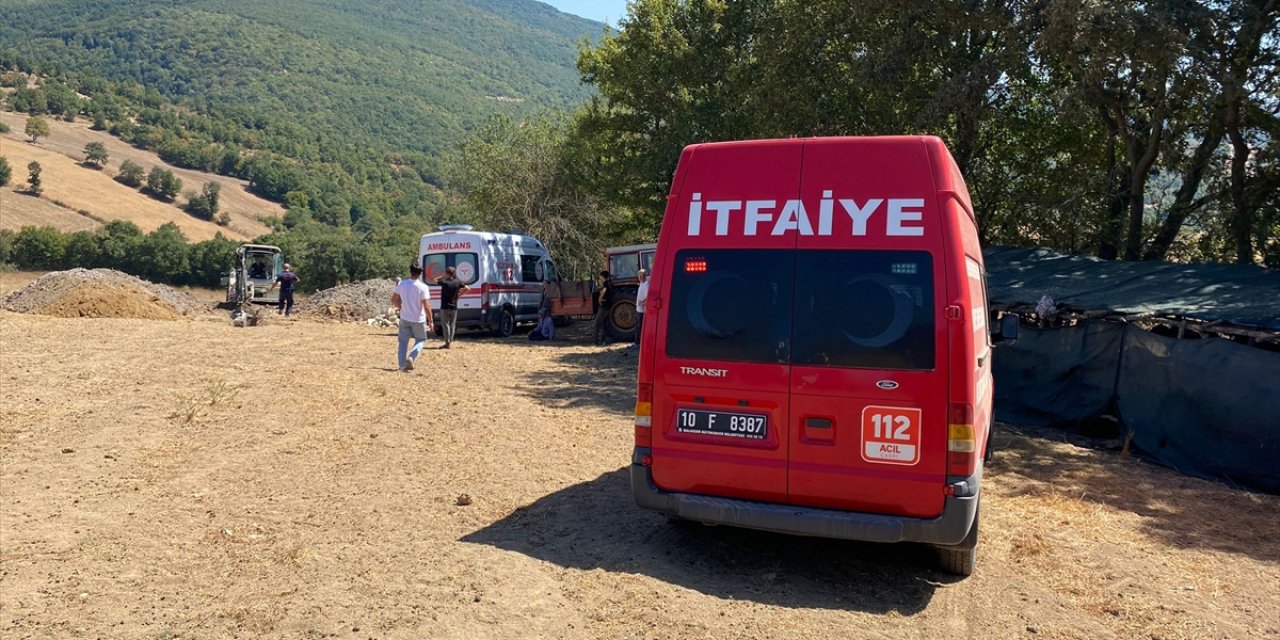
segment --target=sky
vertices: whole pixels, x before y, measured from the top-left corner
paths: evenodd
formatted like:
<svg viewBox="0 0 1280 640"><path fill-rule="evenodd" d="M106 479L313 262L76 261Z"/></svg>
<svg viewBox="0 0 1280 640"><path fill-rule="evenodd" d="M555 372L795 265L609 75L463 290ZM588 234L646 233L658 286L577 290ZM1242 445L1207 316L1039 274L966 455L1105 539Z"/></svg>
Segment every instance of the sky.
<svg viewBox="0 0 1280 640"><path fill-rule="evenodd" d="M610 24L616 26L618 20L626 14L626 0L542 0L545 2L564 12L603 22L607 20Z"/></svg>

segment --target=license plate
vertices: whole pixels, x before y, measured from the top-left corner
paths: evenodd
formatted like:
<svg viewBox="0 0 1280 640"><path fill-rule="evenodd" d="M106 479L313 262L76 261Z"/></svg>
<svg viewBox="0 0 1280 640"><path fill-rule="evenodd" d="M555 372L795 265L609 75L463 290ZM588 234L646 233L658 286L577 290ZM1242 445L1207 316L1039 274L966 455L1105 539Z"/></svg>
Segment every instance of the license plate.
<svg viewBox="0 0 1280 640"><path fill-rule="evenodd" d="M767 438L768 415L685 409L679 409L677 413L677 431L683 433L723 436L758 440Z"/></svg>

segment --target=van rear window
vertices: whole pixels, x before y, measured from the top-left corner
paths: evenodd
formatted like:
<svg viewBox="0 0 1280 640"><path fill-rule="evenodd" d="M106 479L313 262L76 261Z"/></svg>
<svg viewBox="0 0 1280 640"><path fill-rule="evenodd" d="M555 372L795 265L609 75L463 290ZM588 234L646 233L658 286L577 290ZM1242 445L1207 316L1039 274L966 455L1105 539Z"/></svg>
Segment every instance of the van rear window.
<svg viewBox="0 0 1280 640"><path fill-rule="evenodd" d="M846 250L842 251L796 251L796 273L792 362L801 365L888 369L933 369L935 357L935 324L932 255L923 251Z"/></svg>
<svg viewBox="0 0 1280 640"><path fill-rule="evenodd" d="M736 250L681 250L675 257L666 350L669 357L730 361L861 368L932 369L935 363L935 329L932 255L921 251L825 250Z"/></svg>
<svg viewBox="0 0 1280 640"><path fill-rule="evenodd" d="M683 250L676 255L671 290L671 303L667 331L667 354L672 357L745 362L786 363L789 359L795 255L793 251L741 250Z"/></svg>

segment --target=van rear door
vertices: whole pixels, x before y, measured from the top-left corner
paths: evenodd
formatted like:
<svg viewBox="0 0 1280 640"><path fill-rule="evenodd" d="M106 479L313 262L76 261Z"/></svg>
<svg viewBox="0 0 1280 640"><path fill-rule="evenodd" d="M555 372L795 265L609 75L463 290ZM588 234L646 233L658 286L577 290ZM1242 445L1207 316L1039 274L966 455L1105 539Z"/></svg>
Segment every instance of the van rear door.
<svg viewBox="0 0 1280 640"><path fill-rule="evenodd" d="M695 147L686 153L684 175L668 208L654 285L661 296L650 295L650 313L666 314L666 321L654 323L652 471L655 483L663 490L778 502L786 502L789 431L790 340L795 234L774 235L767 214L798 195L802 146L793 142L777 141Z"/></svg>
<svg viewBox="0 0 1280 640"><path fill-rule="evenodd" d="M924 140L917 138L810 141L805 144L801 200L830 212L830 232L801 235L797 242L792 351L789 471L789 502L797 505L918 517L935 517L943 510L946 467L947 379L943 367L947 345L943 314L943 248L935 190Z"/></svg>

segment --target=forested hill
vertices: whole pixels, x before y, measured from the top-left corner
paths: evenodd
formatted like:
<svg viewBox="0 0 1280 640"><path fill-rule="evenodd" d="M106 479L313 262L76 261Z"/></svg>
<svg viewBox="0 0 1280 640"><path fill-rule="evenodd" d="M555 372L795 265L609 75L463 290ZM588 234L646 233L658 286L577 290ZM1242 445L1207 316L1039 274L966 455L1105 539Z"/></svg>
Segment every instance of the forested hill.
<svg viewBox="0 0 1280 640"><path fill-rule="evenodd" d="M584 36L599 36L602 26L530 0L65 0L48 2L0 0L0 53L78 73L91 73L115 81L133 81L158 91L167 99L223 121L231 121L260 132L258 145L302 161L331 161L345 149L374 147L435 157L448 149L465 129L495 112L517 115L544 107L567 106L587 96L574 68L576 42Z"/></svg>

